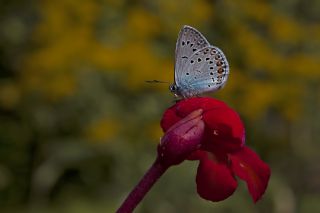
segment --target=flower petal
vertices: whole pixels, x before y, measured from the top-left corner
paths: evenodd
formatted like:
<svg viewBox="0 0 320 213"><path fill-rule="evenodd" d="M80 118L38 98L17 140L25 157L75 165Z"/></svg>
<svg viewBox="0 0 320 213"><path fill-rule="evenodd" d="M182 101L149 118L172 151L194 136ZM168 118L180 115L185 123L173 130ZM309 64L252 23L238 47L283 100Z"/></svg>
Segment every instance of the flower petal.
<svg viewBox="0 0 320 213"><path fill-rule="evenodd" d="M167 109L164 114L161 121L161 126L164 132L168 129L174 124L178 121L197 109L209 110L222 107L227 107L227 105L223 102L216 99L211 98L207 98L201 97L202 98L195 97L197 98L192 98L186 99L179 101L174 105Z"/></svg>
<svg viewBox="0 0 320 213"><path fill-rule="evenodd" d="M183 118L180 117L176 114L175 105L169 108L165 111L161 120L160 124L164 132L165 132L173 125L177 122Z"/></svg>
<svg viewBox="0 0 320 213"><path fill-rule="evenodd" d="M232 169L235 174L240 178L245 181L246 181L248 189L255 203L259 200L266 190L271 172L269 166L261 160L257 154L253 151L247 147L243 147L240 151L230 154L230 158L232 163Z"/></svg>
<svg viewBox="0 0 320 213"><path fill-rule="evenodd" d="M187 160L192 160L190 161L196 160L200 160L204 158L207 158L207 151L204 151L199 149L193 152L188 156Z"/></svg>
<svg viewBox="0 0 320 213"><path fill-rule="evenodd" d="M212 201L220 201L225 199L232 195L237 187L237 183L230 170L226 164L217 162L207 157L211 155L208 153L206 157L203 157L203 153L202 155L198 169L196 178L197 188L198 194L203 198Z"/></svg>
<svg viewBox="0 0 320 213"><path fill-rule="evenodd" d="M183 100L177 103L176 107L178 115L182 117L183 117L187 115L191 112L195 110L200 108L206 111L218 108L223 108L228 106L223 102L219 100L213 98L201 97L193 97L195 98L191 98Z"/></svg>
<svg viewBox="0 0 320 213"><path fill-rule="evenodd" d="M242 122L239 116L235 111L228 107L219 108L208 111L204 113L203 117L206 124L206 130L204 138L204 142L203 147L210 152L220 150L229 152L237 150L243 147L245 142L245 130Z"/></svg>

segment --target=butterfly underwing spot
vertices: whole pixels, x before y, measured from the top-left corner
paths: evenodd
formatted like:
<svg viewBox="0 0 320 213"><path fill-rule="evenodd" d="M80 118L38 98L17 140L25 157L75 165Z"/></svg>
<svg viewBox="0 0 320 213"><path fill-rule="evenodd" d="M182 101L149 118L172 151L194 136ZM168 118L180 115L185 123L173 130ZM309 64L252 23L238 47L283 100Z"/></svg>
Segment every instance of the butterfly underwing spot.
<svg viewBox="0 0 320 213"><path fill-rule="evenodd" d="M214 69L214 67L210 67L210 69Z"/></svg>
<svg viewBox="0 0 320 213"><path fill-rule="evenodd" d="M202 39L197 42L198 45L202 45L204 42L204 40Z"/></svg>
<svg viewBox="0 0 320 213"><path fill-rule="evenodd" d="M210 72L210 75L213 75L213 72Z"/></svg>
<svg viewBox="0 0 320 213"><path fill-rule="evenodd" d="M206 58L206 62L207 61L211 58Z"/></svg>
<svg viewBox="0 0 320 213"><path fill-rule="evenodd" d="M195 62L192 60L189 62L192 64Z"/></svg>
<svg viewBox="0 0 320 213"><path fill-rule="evenodd" d="M224 69L221 67L220 67L217 72L220 74L224 73Z"/></svg>
<svg viewBox="0 0 320 213"><path fill-rule="evenodd" d="M212 49L210 53L212 55L214 55L218 52L214 49Z"/></svg>
<svg viewBox="0 0 320 213"><path fill-rule="evenodd" d="M201 58L198 58L198 62L201 62Z"/></svg>
<svg viewBox="0 0 320 213"><path fill-rule="evenodd" d="M188 71L186 74L187 75L189 75Z"/></svg>
<svg viewBox="0 0 320 213"><path fill-rule="evenodd" d="M208 86L209 87L210 87L209 83Z"/></svg>
<svg viewBox="0 0 320 213"><path fill-rule="evenodd" d="M182 45L185 45L185 43L186 42L182 41Z"/></svg>
<svg viewBox="0 0 320 213"><path fill-rule="evenodd" d="M190 42L191 41L187 41L187 46Z"/></svg>
<svg viewBox="0 0 320 213"><path fill-rule="evenodd" d="M214 61L209 61L209 64L212 64L213 62Z"/></svg>
<svg viewBox="0 0 320 213"><path fill-rule="evenodd" d="M217 61L216 65L219 66L223 65L221 64L223 63L219 60L220 61Z"/></svg>
<svg viewBox="0 0 320 213"><path fill-rule="evenodd" d="M222 76L221 75L217 77L217 84L221 84L222 82Z"/></svg>
<svg viewBox="0 0 320 213"><path fill-rule="evenodd" d="M188 57L187 56L183 56L182 58L187 59Z"/></svg>
<svg viewBox="0 0 320 213"><path fill-rule="evenodd" d="M191 47L195 44L191 43L190 46Z"/></svg>
<svg viewBox="0 0 320 213"><path fill-rule="evenodd" d="M194 52L197 50L194 48L193 51Z"/></svg>

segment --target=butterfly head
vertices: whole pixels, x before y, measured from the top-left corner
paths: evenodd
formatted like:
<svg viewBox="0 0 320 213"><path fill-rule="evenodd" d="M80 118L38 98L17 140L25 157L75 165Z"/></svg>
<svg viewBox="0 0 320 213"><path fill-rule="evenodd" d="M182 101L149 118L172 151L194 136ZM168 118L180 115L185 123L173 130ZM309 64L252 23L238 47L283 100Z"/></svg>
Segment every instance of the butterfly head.
<svg viewBox="0 0 320 213"><path fill-rule="evenodd" d="M172 84L171 84L169 88L172 93L177 97L181 96L180 95L179 87L174 83Z"/></svg>

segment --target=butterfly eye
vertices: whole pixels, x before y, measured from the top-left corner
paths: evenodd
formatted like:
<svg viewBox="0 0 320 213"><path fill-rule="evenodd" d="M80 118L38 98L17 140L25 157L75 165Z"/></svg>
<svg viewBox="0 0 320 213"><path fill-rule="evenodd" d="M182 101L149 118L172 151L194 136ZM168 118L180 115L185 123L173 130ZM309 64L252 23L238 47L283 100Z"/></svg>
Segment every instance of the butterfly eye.
<svg viewBox="0 0 320 213"><path fill-rule="evenodd" d="M177 91L177 86L174 84L170 85L170 88L169 88L171 92L173 92Z"/></svg>

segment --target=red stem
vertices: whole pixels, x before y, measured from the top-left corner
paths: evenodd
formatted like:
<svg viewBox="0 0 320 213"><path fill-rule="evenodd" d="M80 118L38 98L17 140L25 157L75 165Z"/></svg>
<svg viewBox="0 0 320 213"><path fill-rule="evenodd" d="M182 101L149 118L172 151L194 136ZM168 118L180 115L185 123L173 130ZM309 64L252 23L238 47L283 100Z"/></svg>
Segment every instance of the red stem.
<svg viewBox="0 0 320 213"><path fill-rule="evenodd" d="M158 179L162 176L162 175L167 169L169 167L162 164L157 160L156 160L133 190L129 194L126 199L119 208L116 213L131 213L140 202L147 193Z"/></svg>

